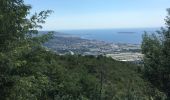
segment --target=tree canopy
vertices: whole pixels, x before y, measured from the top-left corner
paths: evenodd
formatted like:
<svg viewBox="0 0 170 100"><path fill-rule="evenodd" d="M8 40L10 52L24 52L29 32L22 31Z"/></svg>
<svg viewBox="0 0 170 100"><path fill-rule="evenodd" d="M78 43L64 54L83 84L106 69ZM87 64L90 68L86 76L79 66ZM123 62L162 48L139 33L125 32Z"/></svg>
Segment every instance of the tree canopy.
<svg viewBox="0 0 170 100"><path fill-rule="evenodd" d="M165 20L166 24L166 27L161 29L161 30L156 32L151 35L148 35L146 32L143 36L142 48L142 52L145 56L144 57L144 62L145 70L144 72L145 76L148 80L162 91L166 92L167 95L170 96L170 60L170 9L167 9L168 15Z"/></svg>

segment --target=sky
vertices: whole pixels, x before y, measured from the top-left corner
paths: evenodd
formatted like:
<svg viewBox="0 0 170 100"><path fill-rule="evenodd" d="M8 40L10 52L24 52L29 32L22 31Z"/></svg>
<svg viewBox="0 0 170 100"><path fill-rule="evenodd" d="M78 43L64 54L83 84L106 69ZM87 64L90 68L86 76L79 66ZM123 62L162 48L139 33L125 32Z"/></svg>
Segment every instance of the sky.
<svg viewBox="0 0 170 100"><path fill-rule="evenodd" d="M43 30L57 30L88 29L97 29L118 28L140 28L155 27L159 27L164 26L165 22L164 21L165 17L167 14L166 9L170 7L170 0L25 0L25 4L29 4L32 6L31 13L39 12L43 10L53 10L53 12L50 16L46 21L46 22L43 26Z"/></svg>

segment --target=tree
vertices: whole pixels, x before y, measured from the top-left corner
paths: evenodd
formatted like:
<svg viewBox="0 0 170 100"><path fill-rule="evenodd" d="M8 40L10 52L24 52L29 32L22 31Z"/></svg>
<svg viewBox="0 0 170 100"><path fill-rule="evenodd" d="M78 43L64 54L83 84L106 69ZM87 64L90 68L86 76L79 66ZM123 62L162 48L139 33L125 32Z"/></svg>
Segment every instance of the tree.
<svg viewBox="0 0 170 100"><path fill-rule="evenodd" d="M31 7L32 6L24 4L24 1L22 0L1 0L0 3L0 27L1 25L0 32L0 52L9 50L17 45L19 45L17 44L24 41L25 40L29 40L27 39L32 38L32 34L34 34L38 32L36 29L38 28L42 28L40 24L46 22L44 21L48 16L50 12L51 14L51 10L43 11L38 14L37 13L34 15L29 19L27 17L28 14L30 14L29 9L30 11Z"/></svg>
<svg viewBox="0 0 170 100"><path fill-rule="evenodd" d="M166 92L166 94L170 97L170 62L170 9L167 9L168 15L165 20L166 23L166 27L165 28L161 28L161 30L151 35L148 35L146 32L143 36L142 48L142 52L144 55L144 63L145 69L144 74L147 79L158 88L162 91Z"/></svg>
<svg viewBox="0 0 170 100"><path fill-rule="evenodd" d="M31 9L31 5L26 5L23 0L0 0L0 95L0 99L6 99L6 97L9 97L9 94L12 93L11 88L16 86L18 78L20 77L16 77L14 74L18 73L19 69L27 64L27 60L24 60L23 57L24 55L28 54L32 51L39 47L41 43L48 39L51 35L49 34L37 37L32 36L38 33L37 28L41 28L41 24L45 22L44 20L46 19L51 11L49 10L40 12L39 14L36 13L29 18L27 18L27 15L30 14L29 10ZM26 81L29 81L29 77L28 80Z"/></svg>

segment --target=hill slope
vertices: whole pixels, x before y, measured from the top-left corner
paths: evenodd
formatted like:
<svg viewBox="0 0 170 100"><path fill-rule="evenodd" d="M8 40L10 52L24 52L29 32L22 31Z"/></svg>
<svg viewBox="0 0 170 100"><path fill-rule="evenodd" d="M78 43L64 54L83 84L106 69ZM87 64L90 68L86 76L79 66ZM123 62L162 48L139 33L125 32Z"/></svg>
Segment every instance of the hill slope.
<svg viewBox="0 0 170 100"><path fill-rule="evenodd" d="M123 62L119 62L112 59L100 56L99 57L87 56L80 56L76 55L72 56L70 55L60 56L52 52L39 48L27 53L23 54L22 57L18 57L16 61L22 61L22 64L16 65L17 67L13 68L10 73L6 77L6 81L5 81L7 85L3 86L1 92L5 95L1 95L1 98L5 97L11 99L9 98L14 98L17 100L22 100L29 99L33 100L35 99L62 100L105 100L149 100L150 98L154 98L160 100L164 95L160 92L150 86L148 82L141 78L141 75L137 71L138 67L132 64ZM0 62L0 63L7 60L4 57Z"/></svg>

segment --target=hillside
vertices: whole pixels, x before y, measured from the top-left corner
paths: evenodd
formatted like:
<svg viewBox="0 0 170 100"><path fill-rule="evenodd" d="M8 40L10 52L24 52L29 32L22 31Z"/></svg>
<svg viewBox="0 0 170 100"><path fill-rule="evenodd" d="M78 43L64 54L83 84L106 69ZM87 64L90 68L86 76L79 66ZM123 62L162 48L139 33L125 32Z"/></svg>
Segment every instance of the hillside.
<svg viewBox="0 0 170 100"><path fill-rule="evenodd" d="M80 56L76 55L72 56L70 55L60 56L56 54L49 51L45 51L42 47L35 50L25 54L21 57L17 58L17 59L22 61L23 63L17 66L11 70L11 74L7 75L6 85L2 88L1 93L4 93L4 95L1 95L1 98L9 98L7 99L15 98L15 100L24 100L28 99L33 100L38 99L45 98L49 100L91 100L126 100L124 99L133 100L149 100L149 98L159 98L163 97L163 94L152 87L149 83L144 80L138 72L138 66L128 63L116 61L110 58L103 57L101 56L97 57L89 56ZM0 63L7 60L5 58L0 60Z"/></svg>

